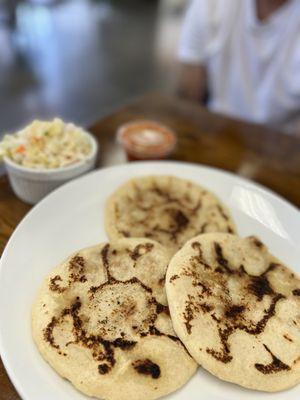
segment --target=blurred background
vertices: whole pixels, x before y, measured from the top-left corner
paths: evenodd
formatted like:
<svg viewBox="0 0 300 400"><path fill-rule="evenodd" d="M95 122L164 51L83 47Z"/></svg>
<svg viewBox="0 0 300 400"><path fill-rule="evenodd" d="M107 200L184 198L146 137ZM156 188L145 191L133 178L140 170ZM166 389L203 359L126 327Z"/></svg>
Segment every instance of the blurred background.
<svg viewBox="0 0 300 400"><path fill-rule="evenodd" d="M138 95L151 91L172 92L176 78L176 51L186 0L181 0L0 0L0 136L7 131L13 131L36 117L45 118L56 116L86 126Z"/></svg>

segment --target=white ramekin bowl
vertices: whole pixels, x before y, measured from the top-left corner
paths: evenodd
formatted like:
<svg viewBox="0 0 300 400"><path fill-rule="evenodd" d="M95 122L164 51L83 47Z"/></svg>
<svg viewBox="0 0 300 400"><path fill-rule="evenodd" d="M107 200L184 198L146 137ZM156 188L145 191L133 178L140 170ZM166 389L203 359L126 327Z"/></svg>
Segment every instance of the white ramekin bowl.
<svg viewBox="0 0 300 400"><path fill-rule="evenodd" d="M89 137L91 141L92 147L91 153L83 160L70 166L52 169L33 169L21 166L6 157L4 158L4 162L10 183L15 194L23 201L30 204L35 204L49 193L59 186L89 171L94 168L96 163L98 150L98 144L95 138L87 132L85 132Z"/></svg>

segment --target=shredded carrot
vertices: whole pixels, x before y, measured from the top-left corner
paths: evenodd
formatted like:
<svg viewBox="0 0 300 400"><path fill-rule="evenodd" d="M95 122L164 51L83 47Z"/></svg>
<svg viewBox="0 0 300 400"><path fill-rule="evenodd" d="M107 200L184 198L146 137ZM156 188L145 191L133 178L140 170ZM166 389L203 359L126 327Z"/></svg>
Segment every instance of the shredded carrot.
<svg viewBox="0 0 300 400"><path fill-rule="evenodd" d="M21 145L17 147L16 150L17 153L24 153L25 149L25 146L23 145Z"/></svg>

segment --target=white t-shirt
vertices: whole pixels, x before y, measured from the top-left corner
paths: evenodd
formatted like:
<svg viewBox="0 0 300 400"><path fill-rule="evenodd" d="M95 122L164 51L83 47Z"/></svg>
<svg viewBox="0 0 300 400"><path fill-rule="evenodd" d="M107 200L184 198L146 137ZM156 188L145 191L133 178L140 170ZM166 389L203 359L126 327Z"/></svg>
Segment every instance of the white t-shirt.
<svg viewBox="0 0 300 400"><path fill-rule="evenodd" d="M188 8L183 27L179 49L179 59L183 62L195 65L206 65L208 74L208 82L210 97L209 106L212 110L255 122L265 123L287 132L300 131L300 0L290 0L278 9L264 22L259 21L257 17L255 0L193 0Z"/></svg>

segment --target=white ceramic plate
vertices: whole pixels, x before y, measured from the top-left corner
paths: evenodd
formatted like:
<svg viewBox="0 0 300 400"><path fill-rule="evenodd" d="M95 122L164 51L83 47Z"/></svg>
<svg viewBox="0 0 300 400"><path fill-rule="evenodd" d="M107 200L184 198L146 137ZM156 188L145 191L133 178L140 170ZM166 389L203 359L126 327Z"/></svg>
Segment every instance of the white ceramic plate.
<svg viewBox="0 0 300 400"><path fill-rule="evenodd" d="M300 269L300 252L299 248L300 216L298 210L282 199L257 185L228 173L213 169L189 164L166 162L144 162L130 164L99 170L69 183L58 189L33 208L18 226L8 243L1 259L0 278L0 349L4 364L16 388L24 400L82 400L87 398L73 388L71 384L59 377L43 359L38 352L31 337L30 326L30 309L35 295L41 283L50 270L71 253L81 248L106 240L106 236L103 225L103 212L106 199L120 184L135 176L151 174L170 174L189 179L214 191L230 208L239 231L242 236L253 234L260 236L274 254L299 273ZM300 385L290 390L275 394L269 394L247 390L235 385L223 382L214 377L200 368L194 377L184 388L168 397L168 399L195 400L203 399L218 400L285 399L300 400Z"/></svg>

